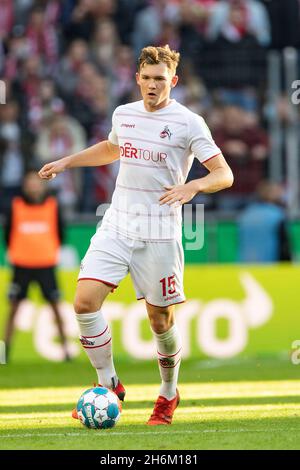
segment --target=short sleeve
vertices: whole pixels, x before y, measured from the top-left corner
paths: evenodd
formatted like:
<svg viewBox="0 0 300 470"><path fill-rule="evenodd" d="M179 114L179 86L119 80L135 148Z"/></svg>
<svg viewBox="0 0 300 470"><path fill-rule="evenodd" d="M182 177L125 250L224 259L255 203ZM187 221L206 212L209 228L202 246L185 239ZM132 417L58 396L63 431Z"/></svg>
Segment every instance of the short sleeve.
<svg viewBox="0 0 300 470"><path fill-rule="evenodd" d="M193 115L189 122L189 131L188 144L191 151L198 160L203 163L211 158L220 154L221 152L220 148L217 146L213 139L210 131L204 119L200 116L193 114Z"/></svg>
<svg viewBox="0 0 300 470"><path fill-rule="evenodd" d="M116 130L115 113L114 111L112 118L112 127L110 132L108 136L108 140L114 145L118 145L118 138Z"/></svg>

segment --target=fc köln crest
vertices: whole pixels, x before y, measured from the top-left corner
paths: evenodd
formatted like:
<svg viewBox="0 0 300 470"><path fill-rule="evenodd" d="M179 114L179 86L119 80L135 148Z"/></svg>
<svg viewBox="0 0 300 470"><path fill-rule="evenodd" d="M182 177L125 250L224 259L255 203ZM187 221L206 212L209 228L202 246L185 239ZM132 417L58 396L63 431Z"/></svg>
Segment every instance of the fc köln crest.
<svg viewBox="0 0 300 470"><path fill-rule="evenodd" d="M164 138L168 137L170 141L170 139L172 134L168 126L165 126L163 131L160 133L160 137L163 138Z"/></svg>

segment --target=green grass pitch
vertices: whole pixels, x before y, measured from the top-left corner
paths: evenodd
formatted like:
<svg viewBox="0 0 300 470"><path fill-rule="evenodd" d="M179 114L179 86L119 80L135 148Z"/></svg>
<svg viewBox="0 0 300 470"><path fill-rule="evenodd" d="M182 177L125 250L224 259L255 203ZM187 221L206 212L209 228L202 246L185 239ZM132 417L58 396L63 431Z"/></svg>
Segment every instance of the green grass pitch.
<svg viewBox="0 0 300 470"><path fill-rule="evenodd" d="M300 449L300 393L299 366L292 365L287 357L238 358L230 361L182 361L180 384L181 401L171 426L148 427L145 423L151 411L158 389L158 371L156 362L143 362L121 359L118 363L118 371L127 390L127 395L120 421L113 430L89 430L70 417L70 412L83 390L89 388L94 379L94 373L86 359L81 358L71 363L55 364L40 360L29 363L22 361L0 366L0 449L93 449L97 450L128 449L158 450L183 449Z"/></svg>

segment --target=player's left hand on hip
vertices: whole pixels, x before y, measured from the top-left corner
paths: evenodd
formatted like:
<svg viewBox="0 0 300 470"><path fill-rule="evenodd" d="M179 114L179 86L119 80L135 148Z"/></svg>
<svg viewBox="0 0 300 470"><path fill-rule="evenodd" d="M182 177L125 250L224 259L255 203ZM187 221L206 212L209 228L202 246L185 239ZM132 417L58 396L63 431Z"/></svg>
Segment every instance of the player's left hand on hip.
<svg viewBox="0 0 300 470"><path fill-rule="evenodd" d="M195 196L196 192L188 183L181 185L165 186L166 192L160 197L159 201L160 205L167 204L174 207L177 207L186 203L190 201Z"/></svg>

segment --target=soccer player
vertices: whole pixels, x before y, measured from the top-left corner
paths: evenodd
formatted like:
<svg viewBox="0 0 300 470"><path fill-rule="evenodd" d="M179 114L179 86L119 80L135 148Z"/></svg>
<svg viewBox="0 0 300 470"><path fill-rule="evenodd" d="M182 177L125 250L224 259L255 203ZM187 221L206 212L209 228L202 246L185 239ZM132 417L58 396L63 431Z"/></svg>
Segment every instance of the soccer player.
<svg viewBox="0 0 300 470"><path fill-rule="evenodd" d="M90 246L81 264L74 306L81 335L80 340L97 372L99 384L112 389L123 401L125 390L116 373L113 361L110 330L100 308L108 293L115 289L123 278L130 272L138 299L144 299L151 326L156 342L161 384L159 395L152 414L148 421L148 425L166 425L171 423L174 412L179 402L177 383L181 357L181 341L174 317L174 305L184 301L183 280L183 251L181 241L181 205L188 202L199 192L212 193L231 186L233 182L232 172L215 143L203 119L170 97L171 90L177 83L176 67L179 61L179 53L167 47L148 47L143 49L139 58L136 80L141 92L142 100L117 107L112 116L112 128L107 140L99 143L80 152L45 165L39 172L41 178L48 179L68 168L105 165L120 159L120 167L110 208L106 212L101 226L91 240ZM208 176L185 183L195 155L209 171ZM76 411L72 414L76 419Z"/></svg>

